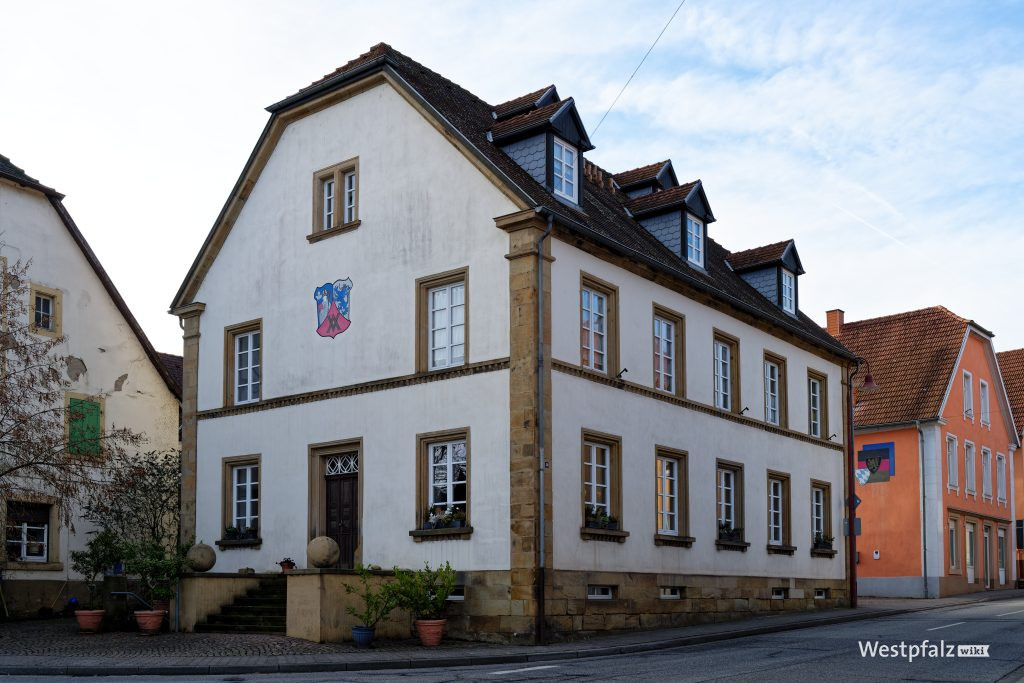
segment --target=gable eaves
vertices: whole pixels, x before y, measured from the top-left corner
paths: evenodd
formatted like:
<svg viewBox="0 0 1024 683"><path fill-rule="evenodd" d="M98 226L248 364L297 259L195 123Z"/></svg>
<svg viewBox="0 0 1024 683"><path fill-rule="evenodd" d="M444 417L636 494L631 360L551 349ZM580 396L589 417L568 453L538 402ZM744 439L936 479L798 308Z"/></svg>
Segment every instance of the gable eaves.
<svg viewBox="0 0 1024 683"><path fill-rule="evenodd" d="M964 333L957 356L949 373L949 380L938 409L938 417L942 417L945 413L948 399L955 381L956 381L968 339L971 331L969 325Z"/></svg>

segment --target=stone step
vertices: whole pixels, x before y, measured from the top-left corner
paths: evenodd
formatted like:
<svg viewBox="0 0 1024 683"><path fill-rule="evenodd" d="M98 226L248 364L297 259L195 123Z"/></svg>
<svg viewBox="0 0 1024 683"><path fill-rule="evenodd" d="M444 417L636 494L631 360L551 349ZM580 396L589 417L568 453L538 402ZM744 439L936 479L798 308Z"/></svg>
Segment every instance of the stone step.
<svg viewBox="0 0 1024 683"><path fill-rule="evenodd" d="M286 615L240 615L236 614L228 615L220 614L218 615L211 615L207 620L207 624L252 625L273 625L283 628L286 623Z"/></svg>
<svg viewBox="0 0 1024 683"><path fill-rule="evenodd" d="M245 606L258 607L265 606L282 607L287 605L286 599L270 598L266 598L261 596L253 597L244 597L236 598L232 604L236 606Z"/></svg>
<svg viewBox="0 0 1024 683"><path fill-rule="evenodd" d="M241 605L233 604L225 606L221 610L221 614L225 615L236 614L253 615L257 614L278 615L285 615L287 610L285 604L261 605Z"/></svg>
<svg viewBox="0 0 1024 683"><path fill-rule="evenodd" d="M248 632L285 635L285 626L243 625L211 624L198 624L194 627L196 632L215 633L231 633Z"/></svg>

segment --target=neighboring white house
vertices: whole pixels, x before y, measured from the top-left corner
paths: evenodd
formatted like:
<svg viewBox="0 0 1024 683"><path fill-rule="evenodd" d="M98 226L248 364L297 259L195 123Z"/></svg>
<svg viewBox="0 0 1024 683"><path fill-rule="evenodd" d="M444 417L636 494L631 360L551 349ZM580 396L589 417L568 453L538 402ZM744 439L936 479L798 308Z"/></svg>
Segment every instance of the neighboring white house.
<svg viewBox="0 0 1024 683"><path fill-rule="evenodd" d="M171 307L185 327L184 407L185 531L218 544L217 572L270 571L286 555L307 566L305 544L318 535L334 536L342 548L341 568L358 562L413 567L449 561L461 573L464 596L449 627L462 634L505 638L716 620L751 612L839 605L847 601L847 560L843 545L845 369L853 356L799 310L798 277L803 271L792 240L731 254L707 235L714 217L700 181L679 185L670 161L611 176L583 157L592 146L573 104L550 86L494 107L383 44L269 109L271 118ZM466 516L443 528L423 528L438 505Z"/></svg>
<svg viewBox="0 0 1024 683"><path fill-rule="evenodd" d="M54 352L69 356L67 379L72 383L66 400L76 407L71 419L83 421L68 428L94 432L114 426L127 427L145 438L140 451L179 448L180 357L156 353L62 203L63 195L29 176L5 157L0 156L0 255L10 263L32 259L28 273L31 283L24 315L33 317L37 335L64 335L67 341ZM70 551L84 548L90 525L76 520L76 534L60 524L54 499L0 501L6 540L3 558L3 589L8 611L27 614L42 608L60 609L71 595L82 596L83 588L68 559Z"/></svg>

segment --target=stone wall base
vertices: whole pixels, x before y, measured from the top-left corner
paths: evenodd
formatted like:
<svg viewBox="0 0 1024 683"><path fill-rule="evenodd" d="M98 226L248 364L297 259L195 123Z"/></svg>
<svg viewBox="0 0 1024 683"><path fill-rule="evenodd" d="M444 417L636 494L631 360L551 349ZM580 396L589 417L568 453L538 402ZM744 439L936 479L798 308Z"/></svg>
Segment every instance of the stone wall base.
<svg viewBox="0 0 1024 683"><path fill-rule="evenodd" d="M193 631L196 624L202 622L210 615L219 612L221 608L233 602L235 598L245 595L248 590L258 587L262 575L254 574L249 575L237 574L215 573L204 574L196 573L183 576L181 580L180 597L180 607L172 600L170 615L180 614L180 629L187 632Z"/></svg>
<svg viewBox="0 0 1024 683"><path fill-rule="evenodd" d="M346 590L347 585L359 590L363 589L360 579L352 570L311 569L290 572L287 576L287 635L315 642L332 642L352 640L351 627L361 623L353 616L348 614L347 607L352 606L358 611L363 610L363 601L359 594L349 594ZM394 610L389 617L376 625L376 637L406 639L412 635L412 621L408 611ZM386 581L393 581L392 572L375 572L371 579L371 587Z"/></svg>
<svg viewBox="0 0 1024 683"><path fill-rule="evenodd" d="M84 582L76 580L68 581L63 580L5 578L2 585L4 601L8 614L13 617L40 616L50 612L61 613L71 597L76 597L81 605L85 605L89 598L89 591Z"/></svg>

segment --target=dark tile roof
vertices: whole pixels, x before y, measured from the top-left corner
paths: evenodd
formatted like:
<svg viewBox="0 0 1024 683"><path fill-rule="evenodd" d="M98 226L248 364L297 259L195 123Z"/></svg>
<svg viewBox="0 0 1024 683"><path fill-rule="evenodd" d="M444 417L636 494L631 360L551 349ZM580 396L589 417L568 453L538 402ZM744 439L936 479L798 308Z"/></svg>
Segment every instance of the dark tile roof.
<svg viewBox="0 0 1024 683"><path fill-rule="evenodd" d="M584 174L581 179L580 210L566 206L488 138L488 132L496 125L492 116L494 107L460 86L381 42L367 52L295 94L268 107L269 112L277 114L379 68L389 67L403 81L488 163L507 179L511 186L525 201L550 212L568 229L597 242L621 254L667 273L691 286L840 356L853 358L846 349L803 313L793 316L784 313L734 273L725 262L729 252L709 238L704 272L691 267L634 220L625 210L627 197L611 188L609 183L593 182ZM684 197L694 186L694 182L641 198L658 207L680 193ZM175 299L175 305L181 305L189 281L187 277ZM502 123L512 123L521 117L513 117ZM533 115L544 116L543 109ZM564 101L552 105L557 109Z"/></svg>
<svg viewBox="0 0 1024 683"><path fill-rule="evenodd" d="M495 122L491 130L494 140L498 141L546 124L561 108L571 100L561 100L530 111L501 121Z"/></svg>
<svg viewBox="0 0 1024 683"><path fill-rule="evenodd" d="M531 109L542 96L555 86L552 84L532 92L494 106L493 110L498 119L504 118L512 114Z"/></svg>
<svg viewBox="0 0 1024 683"><path fill-rule="evenodd" d="M646 182L651 182L655 181L658 175L669 161L665 160L637 168L615 174L612 176L615 181L621 188L625 188Z"/></svg>
<svg viewBox="0 0 1024 683"><path fill-rule="evenodd" d="M627 201L627 208L634 214L647 213L683 203L700 181L692 181L675 187L645 195Z"/></svg>
<svg viewBox="0 0 1024 683"><path fill-rule="evenodd" d="M45 194L51 205L103 285L108 294L139 341L144 351L168 387L180 402L181 396L180 370L177 380L173 379L129 308L95 254L61 201L64 195L29 176L20 168L13 164L8 157L0 155L0 177L5 177L25 186L35 189Z"/></svg>
<svg viewBox="0 0 1024 683"><path fill-rule="evenodd" d="M997 353L997 357L1000 370L1011 408L1012 415L1018 431L1024 430L1024 348Z"/></svg>
<svg viewBox="0 0 1024 683"><path fill-rule="evenodd" d="M941 416L942 403L956 366L962 344L971 321L960 317L942 306L929 308L844 324L837 338L850 350L866 359L873 379L879 388L872 393L858 396L853 419L857 427L911 422L915 420L935 419ZM857 378L863 379L866 368Z"/></svg>
<svg viewBox="0 0 1024 683"><path fill-rule="evenodd" d="M178 355L170 354L162 352L157 352L158 357L163 364L171 378L176 381L179 391L182 385L183 373L183 357Z"/></svg>
<svg viewBox="0 0 1024 683"><path fill-rule="evenodd" d="M794 240L790 239L772 244L732 253L728 258L730 265L738 272L781 261L786 249Z"/></svg>

